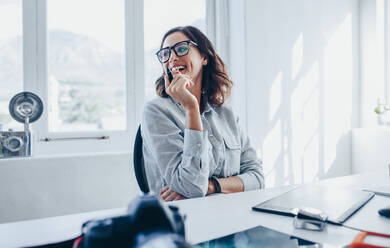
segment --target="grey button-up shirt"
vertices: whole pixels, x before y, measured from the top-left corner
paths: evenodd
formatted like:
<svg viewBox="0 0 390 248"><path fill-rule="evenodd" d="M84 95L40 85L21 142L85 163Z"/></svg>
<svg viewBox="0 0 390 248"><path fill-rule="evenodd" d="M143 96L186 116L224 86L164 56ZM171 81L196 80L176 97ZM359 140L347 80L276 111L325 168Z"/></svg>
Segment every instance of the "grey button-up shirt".
<svg viewBox="0 0 390 248"><path fill-rule="evenodd" d="M259 189L264 187L264 178L261 160L257 158L255 150L250 146L248 138L239 126L238 121L231 108L225 104L220 107L211 107L208 103L201 117L203 131L190 130L185 128L185 109L172 98L159 97L145 104L141 126L143 141L143 153L147 178L151 191L157 194L163 187L167 186L174 191L188 198L205 196L208 188L208 180L212 175L221 178L237 176L242 180L245 190Z"/></svg>

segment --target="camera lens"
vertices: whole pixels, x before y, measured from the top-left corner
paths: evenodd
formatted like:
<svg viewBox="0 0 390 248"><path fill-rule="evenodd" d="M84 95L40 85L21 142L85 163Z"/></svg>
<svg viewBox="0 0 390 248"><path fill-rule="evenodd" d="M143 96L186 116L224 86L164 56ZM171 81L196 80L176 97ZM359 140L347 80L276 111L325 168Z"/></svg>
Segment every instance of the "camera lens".
<svg viewBox="0 0 390 248"><path fill-rule="evenodd" d="M18 152L22 147L24 143L22 139L20 137L14 136L10 136L5 142L4 146L9 150L12 152Z"/></svg>
<svg viewBox="0 0 390 248"><path fill-rule="evenodd" d="M106 248L110 247L123 248L132 247L133 237L132 223L129 216L120 216L118 217L109 218L101 220L92 220L87 222L83 224L82 228L82 232L84 237L83 242L83 247L90 248Z"/></svg>

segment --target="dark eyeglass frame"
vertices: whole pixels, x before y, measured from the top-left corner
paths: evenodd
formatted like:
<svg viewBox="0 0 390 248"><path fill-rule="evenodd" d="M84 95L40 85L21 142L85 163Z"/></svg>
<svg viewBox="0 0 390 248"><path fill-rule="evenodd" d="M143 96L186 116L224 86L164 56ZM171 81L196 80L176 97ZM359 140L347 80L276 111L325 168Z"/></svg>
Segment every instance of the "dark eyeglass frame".
<svg viewBox="0 0 390 248"><path fill-rule="evenodd" d="M161 63L166 63L170 58L172 53L171 52L172 49L175 52L176 56L181 57L187 55L189 51L189 48L187 51L185 54L179 55L177 51L176 52L176 47L181 44L186 43L188 46L188 48L190 43L191 44L197 47L198 46L197 43L194 42L190 40L184 40L186 41L181 41L177 43L172 46L170 46L162 48L156 52L156 55L158 59ZM163 61L161 60L159 55L158 54L162 51L167 49L169 49L169 55L167 59Z"/></svg>

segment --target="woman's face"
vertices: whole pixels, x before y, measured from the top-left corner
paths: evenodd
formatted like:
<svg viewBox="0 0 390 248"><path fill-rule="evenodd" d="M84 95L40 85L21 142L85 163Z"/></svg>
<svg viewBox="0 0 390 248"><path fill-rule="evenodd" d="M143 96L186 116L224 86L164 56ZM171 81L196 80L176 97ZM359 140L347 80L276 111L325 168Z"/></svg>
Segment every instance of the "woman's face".
<svg viewBox="0 0 390 248"><path fill-rule="evenodd" d="M167 62L163 64L164 70L165 72L167 67L171 69L172 72L178 71L182 74L185 74L191 77L193 82L199 87L201 83L202 75L202 70L203 66L207 64L207 60L203 58L196 47L192 43L188 46L190 46L188 54L183 56L178 57L172 49L171 52L171 57ZM171 47L180 42L190 40L187 36L180 32L175 32L167 36L163 44L163 47Z"/></svg>

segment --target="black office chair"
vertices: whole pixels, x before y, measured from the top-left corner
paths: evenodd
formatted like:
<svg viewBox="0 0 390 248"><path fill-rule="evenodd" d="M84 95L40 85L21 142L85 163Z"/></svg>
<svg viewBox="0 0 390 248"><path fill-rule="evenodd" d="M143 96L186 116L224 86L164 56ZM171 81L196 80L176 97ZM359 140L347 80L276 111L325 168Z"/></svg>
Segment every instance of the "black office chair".
<svg viewBox="0 0 390 248"><path fill-rule="evenodd" d="M143 146L143 142L141 134L141 125L139 125L134 145L133 162L134 166L134 170L137 182L140 189L145 194L150 192L149 186L148 184L144 166L143 152L142 148Z"/></svg>

